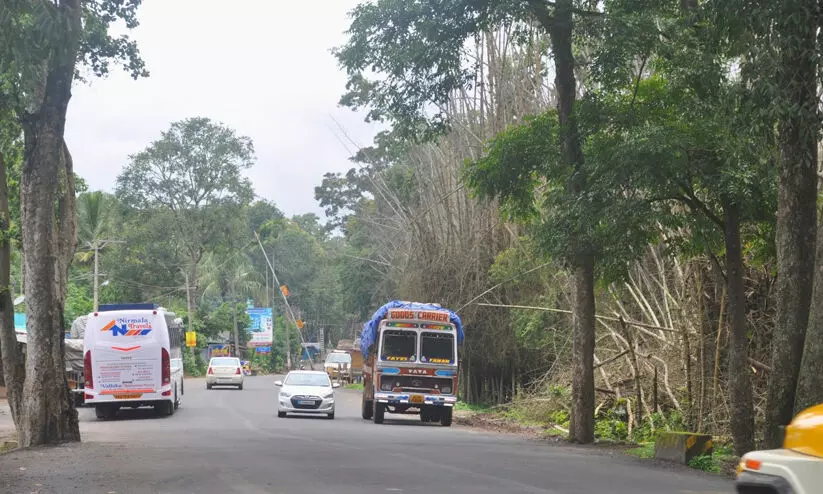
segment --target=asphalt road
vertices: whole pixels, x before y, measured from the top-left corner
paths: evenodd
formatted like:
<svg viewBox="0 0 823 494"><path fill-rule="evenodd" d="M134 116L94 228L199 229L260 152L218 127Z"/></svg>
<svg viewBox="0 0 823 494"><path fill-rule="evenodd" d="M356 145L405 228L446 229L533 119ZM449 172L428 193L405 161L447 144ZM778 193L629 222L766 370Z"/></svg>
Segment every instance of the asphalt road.
<svg viewBox="0 0 823 494"><path fill-rule="evenodd" d="M382 426L363 421L359 416L359 392L338 389L336 418L277 418L274 377L248 377L243 391L231 389L206 391L203 380L187 380L183 405L173 417L155 419L150 410L122 410L117 421L97 422L91 409L80 410L84 443L18 452L0 456L0 493L282 493L286 494L457 493L624 494L727 494L733 492L731 482L683 468L664 468L616 453L605 453L594 449L552 445L459 427L444 428L407 417L394 420L390 414Z"/></svg>

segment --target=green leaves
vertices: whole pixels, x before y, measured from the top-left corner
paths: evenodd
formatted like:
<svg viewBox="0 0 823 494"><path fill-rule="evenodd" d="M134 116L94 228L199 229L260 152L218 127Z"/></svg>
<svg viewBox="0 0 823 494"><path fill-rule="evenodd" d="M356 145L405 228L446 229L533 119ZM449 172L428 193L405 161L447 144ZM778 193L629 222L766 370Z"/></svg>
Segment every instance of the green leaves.
<svg viewBox="0 0 823 494"><path fill-rule="evenodd" d="M454 91L471 88L475 81L476 68L465 62L464 44L487 28L513 23L525 15L525 2L512 0L497 1L485 0L380 0L358 5L351 13L352 23L347 32L349 36L347 43L333 52L348 75L347 90L340 103L354 109L368 108L368 120L391 122L395 132L411 139L429 139L443 132L448 126L446 108Z"/></svg>

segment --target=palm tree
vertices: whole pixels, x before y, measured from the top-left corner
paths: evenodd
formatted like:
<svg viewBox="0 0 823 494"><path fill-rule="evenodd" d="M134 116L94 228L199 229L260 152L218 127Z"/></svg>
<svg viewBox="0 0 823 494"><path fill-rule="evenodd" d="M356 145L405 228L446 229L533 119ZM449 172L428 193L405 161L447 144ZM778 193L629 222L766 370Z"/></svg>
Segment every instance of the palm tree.
<svg viewBox="0 0 823 494"><path fill-rule="evenodd" d="M79 262L85 264L93 261L93 295L94 311L98 311L99 252L112 243L119 243L119 241L105 238L112 232L112 220L115 202L114 196L100 191L94 191L79 195L77 202L77 221L78 251L75 255L75 259Z"/></svg>
<svg viewBox="0 0 823 494"><path fill-rule="evenodd" d="M224 300L231 301L235 347L239 353L240 345L239 330L237 320L237 304L241 297L260 297L264 289L259 279L259 274L254 271L251 261L245 254L240 253L226 259L220 259L213 253L208 253L204 259L202 266L202 278L206 283L202 296L215 295Z"/></svg>

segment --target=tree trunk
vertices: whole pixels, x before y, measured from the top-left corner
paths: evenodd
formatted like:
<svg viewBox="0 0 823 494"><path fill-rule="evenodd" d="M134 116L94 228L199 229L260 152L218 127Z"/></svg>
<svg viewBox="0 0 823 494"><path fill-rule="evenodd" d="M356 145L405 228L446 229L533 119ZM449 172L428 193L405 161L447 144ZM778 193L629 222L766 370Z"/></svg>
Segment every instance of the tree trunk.
<svg viewBox="0 0 823 494"><path fill-rule="evenodd" d="M729 351L729 389L731 414L730 425L736 453L741 456L755 448L754 439L754 409L749 367L747 360L748 343L746 327L746 306L742 252L740 234L739 207L725 198L723 202L724 218L724 235L726 260L728 304L727 304L730 340Z"/></svg>
<svg viewBox="0 0 823 494"><path fill-rule="evenodd" d="M823 402L823 221L819 221L817 235L817 245L816 264L810 320L807 331L795 404L795 413L814 405Z"/></svg>
<svg viewBox="0 0 823 494"><path fill-rule="evenodd" d="M233 329L235 348L236 355L239 359L240 355L240 344L239 331L237 317L237 304L232 297L232 309Z"/></svg>
<svg viewBox="0 0 823 494"><path fill-rule="evenodd" d="M593 362L595 338L594 257L587 247L578 243L576 257L573 261L575 283L573 352L574 368L572 387L572 410L570 428L570 440L581 443L591 443L594 439L594 375ZM530 5L544 26L548 28L553 48L555 65L558 116L561 129L561 155L565 165L575 170L568 185L568 193L575 198L585 189L585 177L581 172L584 162L584 157L574 113L576 95L575 62L572 49L573 23L573 0L556 0L553 16L549 16L542 2L530 0Z"/></svg>
<svg viewBox="0 0 823 494"><path fill-rule="evenodd" d="M789 424L793 416L798 379L809 317L815 261L818 135L820 125L818 112L817 81L817 51L810 47L815 47L818 24L818 0L795 0L782 3L776 29L779 39L780 63L777 76L782 98L776 102L782 109L778 124L779 166L778 201L776 236L778 276L776 298L777 321L772 341L772 371L768 386L764 440L766 448L780 447L782 436L778 427Z"/></svg>
<svg viewBox="0 0 823 494"><path fill-rule="evenodd" d="M18 430L21 425L23 383L25 379L25 366L23 352L16 338L14 326L14 310L11 292L11 281L10 277L11 267L11 242L8 236L10 225L10 220L8 188L4 158L0 152L0 352L2 356L2 365L0 371L4 376L4 380L7 391L7 397L13 420Z"/></svg>
<svg viewBox="0 0 823 494"><path fill-rule="evenodd" d="M20 447L80 440L77 414L70 399L65 374L63 312L70 256L76 243L74 227L75 215L73 172L71 160L63 139L66 113L74 71L76 49L69 54L54 55L47 72L43 102L36 113L24 120L25 151L21 182L21 213L25 256L27 320L27 334L26 377L23 389L23 407L26 411L17 434ZM80 7L77 0L61 4L61 8L78 32L80 28Z"/></svg>

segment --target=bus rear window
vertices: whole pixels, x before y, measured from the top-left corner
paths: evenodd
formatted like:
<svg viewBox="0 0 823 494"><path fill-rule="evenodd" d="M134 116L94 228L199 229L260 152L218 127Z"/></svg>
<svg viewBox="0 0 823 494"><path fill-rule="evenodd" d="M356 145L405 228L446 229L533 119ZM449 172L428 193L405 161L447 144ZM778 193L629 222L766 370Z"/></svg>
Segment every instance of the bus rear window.
<svg viewBox="0 0 823 494"><path fill-rule="evenodd" d="M454 362L454 335L450 333L439 333L425 332L421 334L421 362L446 364Z"/></svg>
<svg viewBox="0 0 823 494"><path fill-rule="evenodd" d="M381 359L385 361L414 361L416 356L416 333L399 330L383 330L383 343Z"/></svg>

